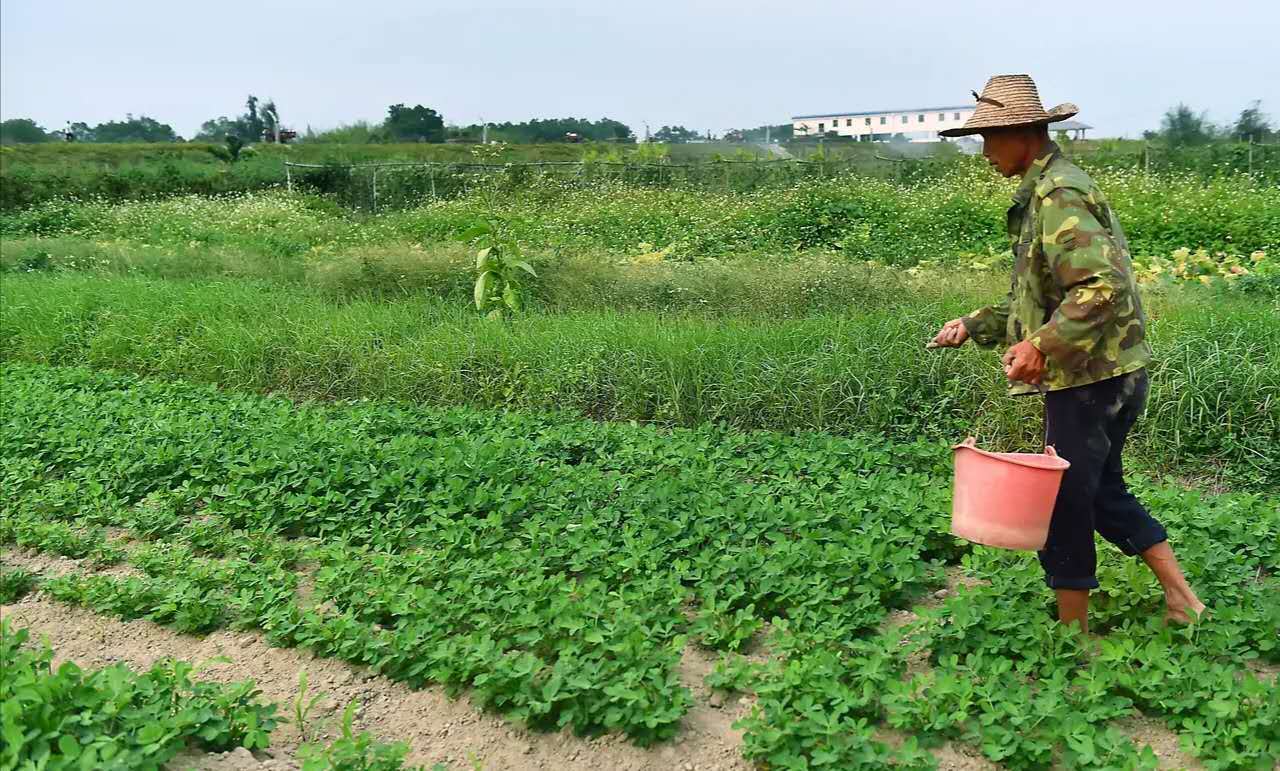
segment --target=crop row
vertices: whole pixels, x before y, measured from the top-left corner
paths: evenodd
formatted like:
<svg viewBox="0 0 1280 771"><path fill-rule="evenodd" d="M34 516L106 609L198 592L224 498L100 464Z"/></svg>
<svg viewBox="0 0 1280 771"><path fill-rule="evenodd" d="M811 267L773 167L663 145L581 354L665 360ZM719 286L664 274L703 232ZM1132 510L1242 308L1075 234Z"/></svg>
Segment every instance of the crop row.
<svg viewBox="0 0 1280 771"><path fill-rule="evenodd" d="M125 616L163 605L166 620L199 632L227 622L264 627L274 638L342 655L414 684L437 682L476 689L482 701L538 724L623 729L642 739L668 737L690 702L675 673L688 625L681 610L691 604L702 626L737 648L768 615L783 612L850 636L873 625L927 575L926 547L951 548L912 522L938 511L920 501L940 495L935 482L864 473L891 457L883 443L813 437L777 446L772 438L704 431L667 435L655 430L459 412L413 412L397 408L296 411L285 401L213 396L209 391L66 371L8 369L6 375L5 487L32 516L104 517L154 494L182 527L197 503L224 528L261 534L319 538L317 588L340 612L330 615L293 605L290 554L250 548L231 565L220 566L177 549L164 549L154 570L175 580L68 578L48 588L58 596L85 596ZM830 580L816 586L804 573L818 564L830 566ZM822 474L825 484L802 485L796 474ZM805 452L813 442L833 446L826 454Z"/></svg>
<svg viewBox="0 0 1280 771"><path fill-rule="evenodd" d="M145 672L136 673L121 663L87 672L68 660L54 666L54 650L31 642L28 630L0 621L0 659L4 664L4 676L0 681L0 724L5 740L0 751L0 764L6 768L77 769L124 768L142 771L159 770L187 747L215 753L241 747L252 750L268 748L272 732L281 722L278 705L265 701L252 681L223 685L193 679L198 669L189 662L165 658ZM358 769L365 771L399 771L408 746L378 743L369 735L352 731L352 708L344 714L341 737L328 744L305 743L298 749L303 771L330 771ZM0 582L9 584L13 572L0 572Z"/></svg>
<svg viewBox="0 0 1280 771"><path fill-rule="evenodd" d="M1248 667L1279 662L1280 500L1256 495L1202 496L1143 484L1136 489L1172 532L1191 579L1214 610L1209 622L1184 632L1159 625L1159 590L1135 561L1105 557L1095 625L1105 634L1095 651L1052 623L1037 565L1026 556L968 548L946 534L946 450L938 445L812 434L741 433L713 427L671 431L543 416L421 409L375 402L318 406L88 371L9 365L0 433L0 541L129 561L140 573L130 578L74 573L44 583L51 597L198 632L228 625L261 630L273 644L306 646L417 686L435 682L535 727L624 731L642 743L671 738L691 702L677 669L684 648L693 643L725 652L710 685L754 692L759 706L745 721L744 754L776 768L930 767L929 745L945 739L969 743L1010 768L1046 768L1058 757L1071 767L1149 767L1155 760L1113 723L1140 710L1169 722L1210 768L1249 768L1280 758L1280 696ZM944 563L958 563L972 582L904 627L886 623L889 609L910 606L942 583ZM879 741L883 724L917 737L896 748ZM124 527L137 542L127 548L105 537L105 526Z"/></svg>
<svg viewBox="0 0 1280 771"><path fill-rule="evenodd" d="M51 649L28 645L27 630L11 628L7 619L0 621L0 655L4 663L4 677L0 679L0 718L5 736L0 762L7 768L157 768L177 754L190 740L206 751L222 751L241 746L251 749L267 747L271 731L278 723L274 705L260 703L259 693L250 681L227 687L191 681L191 664L172 661L159 662L148 672L139 676L120 664L88 674L69 661L53 668Z"/></svg>

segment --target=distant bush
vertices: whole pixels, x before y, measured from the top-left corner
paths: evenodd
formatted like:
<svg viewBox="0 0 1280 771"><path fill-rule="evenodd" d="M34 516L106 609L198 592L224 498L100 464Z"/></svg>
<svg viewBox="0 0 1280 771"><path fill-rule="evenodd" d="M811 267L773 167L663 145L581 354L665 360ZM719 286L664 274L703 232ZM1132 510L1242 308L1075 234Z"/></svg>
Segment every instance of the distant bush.
<svg viewBox="0 0 1280 771"><path fill-rule="evenodd" d="M44 143L54 141L56 138L32 120L25 118L13 118L0 121L0 144L4 145L26 143Z"/></svg>

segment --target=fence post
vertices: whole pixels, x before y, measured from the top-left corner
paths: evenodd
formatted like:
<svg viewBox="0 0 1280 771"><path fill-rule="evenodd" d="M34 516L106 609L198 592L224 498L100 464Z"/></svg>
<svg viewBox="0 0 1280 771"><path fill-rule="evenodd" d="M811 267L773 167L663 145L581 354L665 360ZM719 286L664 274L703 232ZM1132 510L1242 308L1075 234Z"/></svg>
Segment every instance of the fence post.
<svg viewBox="0 0 1280 771"><path fill-rule="evenodd" d="M437 198L435 178L435 166L431 165L429 168L429 173L431 194L433 201Z"/></svg>
<svg viewBox="0 0 1280 771"><path fill-rule="evenodd" d="M287 191L291 193L292 191L291 168L287 162L285 163L286 177L286 183Z"/></svg>
<svg viewBox="0 0 1280 771"><path fill-rule="evenodd" d="M378 170L375 166L372 173L372 210L376 215L377 209L377 180Z"/></svg>

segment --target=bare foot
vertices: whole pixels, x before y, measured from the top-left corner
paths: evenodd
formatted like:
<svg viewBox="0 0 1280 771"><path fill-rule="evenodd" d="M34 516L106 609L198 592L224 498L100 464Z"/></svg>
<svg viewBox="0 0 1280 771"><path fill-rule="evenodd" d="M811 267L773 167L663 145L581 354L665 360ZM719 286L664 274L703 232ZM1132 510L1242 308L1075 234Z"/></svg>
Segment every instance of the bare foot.
<svg viewBox="0 0 1280 771"><path fill-rule="evenodd" d="M1180 597L1166 596L1167 611L1164 618L1166 623L1180 624L1184 625L1195 623L1203 617L1206 611L1206 607L1194 594L1189 597Z"/></svg>

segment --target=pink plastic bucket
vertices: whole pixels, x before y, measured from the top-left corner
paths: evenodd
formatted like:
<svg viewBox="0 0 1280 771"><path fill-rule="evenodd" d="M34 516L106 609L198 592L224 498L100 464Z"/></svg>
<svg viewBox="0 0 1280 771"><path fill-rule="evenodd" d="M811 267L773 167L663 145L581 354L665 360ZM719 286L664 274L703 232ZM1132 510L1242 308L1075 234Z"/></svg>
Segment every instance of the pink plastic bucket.
<svg viewBox="0 0 1280 771"><path fill-rule="evenodd" d="M993 453L976 448L974 437L953 448L955 467L951 533L975 543L1012 549L1041 550L1046 542L1052 512L1063 474L1070 464L1058 456L1052 446L1046 447L1045 453Z"/></svg>

